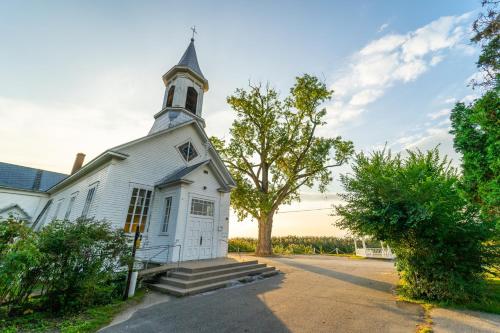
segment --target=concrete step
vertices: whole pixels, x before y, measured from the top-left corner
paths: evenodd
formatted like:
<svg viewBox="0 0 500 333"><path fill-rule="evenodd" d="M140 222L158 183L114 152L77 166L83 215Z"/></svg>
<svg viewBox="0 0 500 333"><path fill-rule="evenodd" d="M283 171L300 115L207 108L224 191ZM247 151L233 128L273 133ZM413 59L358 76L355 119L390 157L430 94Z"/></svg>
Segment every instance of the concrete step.
<svg viewBox="0 0 500 333"><path fill-rule="evenodd" d="M176 272L177 271L170 272L168 275L169 278L173 278L185 280L196 280L225 274L253 269L261 268L266 267L266 264L261 264L255 263L257 264L250 264L230 267L226 268L218 269L196 273L188 273L180 271Z"/></svg>
<svg viewBox="0 0 500 333"><path fill-rule="evenodd" d="M157 291L170 294L181 297L184 296L193 295L205 292L223 288L232 286L241 282L242 283L249 282L255 280L255 278L251 279L247 276L242 278L230 279L203 285L201 286L189 288L183 288L165 284L159 283L149 285L150 288ZM259 275L259 277L265 278L273 276L279 274L279 271L274 269L274 266L272 271L265 272Z"/></svg>
<svg viewBox="0 0 500 333"><path fill-rule="evenodd" d="M258 260L251 260L253 261L239 262L230 263L215 265L209 266L193 267L195 268L180 267L179 270L180 272L189 273L191 274L203 272L215 270L228 268L232 267L236 267L248 265L253 265L258 264Z"/></svg>
<svg viewBox="0 0 500 333"><path fill-rule="evenodd" d="M248 276L256 275L275 270L275 267L266 267L264 264L264 267L252 267L248 269L239 271L220 274L199 279L189 280L185 280L181 278L167 277L161 277L159 283L177 287L182 288L189 289L202 286L229 280L233 280L241 277Z"/></svg>

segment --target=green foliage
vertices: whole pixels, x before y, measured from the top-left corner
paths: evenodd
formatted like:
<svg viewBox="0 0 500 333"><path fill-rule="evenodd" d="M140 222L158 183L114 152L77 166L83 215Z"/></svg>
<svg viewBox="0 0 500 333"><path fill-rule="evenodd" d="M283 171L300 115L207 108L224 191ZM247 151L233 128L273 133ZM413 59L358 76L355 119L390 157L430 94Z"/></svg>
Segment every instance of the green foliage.
<svg viewBox="0 0 500 333"><path fill-rule="evenodd" d="M34 232L13 218L6 221L0 221L0 236L2 243L2 255L0 259L0 298L9 304L11 312L22 312L27 307L31 306L55 312L64 312L78 310L92 305L110 303L123 291L124 273L118 272L127 258L129 250L125 234L120 230L113 230L108 222L82 219L73 222L67 221L54 221L38 232ZM28 297L35 291L40 295L33 300Z"/></svg>
<svg viewBox="0 0 500 333"><path fill-rule="evenodd" d="M33 312L27 311L23 314L15 317L9 317L7 313L0 307L0 332L10 333L23 332L48 332L77 333L96 332L100 328L110 323L113 318L127 307L138 303L143 298L145 294L144 290L138 290L134 296L126 301L116 300L109 304L94 306L77 313L54 314L47 312Z"/></svg>
<svg viewBox="0 0 500 333"><path fill-rule="evenodd" d="M238 186L231 192L231 203L239 219L242 220L249 215L259 221L259 237L266 235L266 241L270 240L273 215L281 204L287 204L300 199L299 190L302 186L312 187L316 183L320 191L324 191L328 183L332 180L329 168L345 163L353 151L352 141L343 141L341 137L327 138L317 136L316 130L325 124L326 109L319 106L329 100L333 92L327 89L326 85L314 76L305 75L296 78L296 84L291 88L289 97L281 99L276 90L267 86L250 86L249 90L237 89L233 96L228 97L228 102L237 115L230 131L231 135L229 142L215 138L211 139L214 146L219 152L232 174Z"/></svg>
<svg viewBox="0 0 500 333"><path fill-rule="evenodd" d="M55 311L86 307L95 304L105 304L111 302L121 290L122 284L116 282L124 279L124 275L120 278L116 272L122 267L129 248L125 234L122 230L113 229L109 223L102 221L79 219L74 222L66 221L55 221L49 224L40 232L39 247L46 260L44 288L44 294L46 298L46 304Z"/></svg>
<svg viewBox="0 0 500 333"><path fill-rule="evenodd" d="M350 254L354 253L353 239L349 238L325 237L303 236L285 236L283 237L272 237L273 252L277 254L335 254L337 249L342 254ZM255 252L257 244L257 239L253 238L233 238L229 240L229 252Z"/></svg>
<svg viewBox="0 0 500 333"><path fill-rule="evenodd" d="M24 223L10 217L5 220L0 220L0 303L9 301L12 305L25 303L30 295L39 283L40 279L41 268L44 259L42 254L38 248L38 239L36 234L28 227Z"/></svg>
<svg viewBox="0 0 500 333"><path fill-rule="evenodd" d="M481 45L482 50L478 60L477 65L483 77L481 81L473 80L471 84L475 87L480 86L488 89L497 87L500 83L500 15L498 11L499 0L483 0L482 4L485 10L479 14L478 18L474 22L472 27L475 35L472 37L472 41Z"/></svg>
<svg viewBox="0 0 500 333"><path fill-rule="evenodd" d="M340 176L346 192L342 197L346 201L346 205L336 207L337 213L343 218L336 224L342 228L347 228L361 235L370 235L389 244L397 257L396 263L402 282L402 290L408 297L459 302L466 302L476 299L481 295L483 274L490 258L483 242L491 236L492 230L491 225L480 220L476 209L468 204L461 194L459 188L459 179L454 169L450 168L446 159L440 159L437 148L426 153L409 151L406 158L383 151L378 151L368 156L362 153L357 155L352 168L354 173Z"/></svg>
<svg viewBox="0 0 500 333"><path fill-rule="evenodd" d="M454 147L462 155L463 183L464 191L470 201L479 207L485 219L498 222L500 215L500 104L499 88L488 92L478 99L471 105L467 106L462 103L457 103L451 114L452 129L450 133L454 135Z"/></svg>

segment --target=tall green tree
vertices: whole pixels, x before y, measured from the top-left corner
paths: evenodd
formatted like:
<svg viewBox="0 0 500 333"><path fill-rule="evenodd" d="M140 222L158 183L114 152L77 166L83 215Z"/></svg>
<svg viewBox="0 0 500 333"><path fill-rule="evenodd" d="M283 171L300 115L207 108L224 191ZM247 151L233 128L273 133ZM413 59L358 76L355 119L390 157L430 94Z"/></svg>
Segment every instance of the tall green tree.
<svg viewBox="0 0 500 333"><path fill-rule="evenodd" d="M483 47L477 63L478 68L483 75L483 80L479 82L473 82L473 86L482 88L483 95L471 104L457 103L451 113L451 129L450 133L454 135L454 147L462 156L463 184L464 192L470 201L480 209L484 220L488 222L496 222L498 228L500 221L500 106L500 15L498 11L499 1L484 0L485 12L481 13L473 25L474 34L472 41L478 43Z"/></svg>
<svg viewBox="0 0 500 333"><path fill-rule="evenodd" d="M473 80L471 84L475 87L481 86L487 89L498 87L499 82L500 62L500 14L498 10L500 1L496 0L482 0L484 11L480 13L478 17L474 22L472 27L474 34L471 40L481 46L482 50L477 62L477 66L483 76L481 80Z"/></svg>
<svg viewBox="0 0 500 333"><path fill-rule="evenodd" d="M481 294L482 276L492 259L484 243L490 236L492 231L488 224L481 223L477 211L463 196L458 186L460 179L457 173L446 160L439 157L437 148L425 153L418 151L408 151L408 156L404 158L386 151L377 151L368 156L362 153L356 155L352 164L352 173L340 177L346 193L341 195L346 204L336 207L336 212L342 217L336 223L339 227L350 230L359 235L369 235L388 243L396 255L396 266L402 281L402 290L407 296L435 300L449 300L457 302L465 302L478 298Z"/></svg>
<svg viewBox="0 0 500 333"><path fill-rule="evenodd" d="M213 143L231 172L237 184L231 195L231 203L240 220L250 216L258 221L259 234L256 254L263 256L272 254L271 238L274 215L281 205L300 200L299 189L304 186L311 187L316 184L321 192L325 191L326 187L332 180L330 168L345 164L354 151L352 141L344 141L341 137L327 138L316 135L318 129L325 124L326 109L320 106L331 98L333 91L329 90L324 83L314 76L305 75L296 78L296 82L290 90L290 95L282 100L277 91L269 86L251 85L248 90L237 89L234 95L228 97L227 101L237 115L230 130L231 137L228 142L212 137Z"/></svg>

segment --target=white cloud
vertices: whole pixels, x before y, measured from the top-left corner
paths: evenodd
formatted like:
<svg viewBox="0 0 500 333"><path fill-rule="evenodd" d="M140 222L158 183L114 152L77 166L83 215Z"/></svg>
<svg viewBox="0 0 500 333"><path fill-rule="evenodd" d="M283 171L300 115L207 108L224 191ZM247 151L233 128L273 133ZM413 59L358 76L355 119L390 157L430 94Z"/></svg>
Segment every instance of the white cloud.
<svg viewBox="0 0 500 333"><path fill-rule="evenodd" d="M464 43L468 42L468 27L471 15L469 13L459 16L452 16L442 17L420 28L405 34L389 34L373 41L351 56L350 63L344 71L337 74L332 85L335 92L336 102L327 108L330 112L329 117L333 126L339 126L344 122L352 121L358 117L366 110L366 106L382 97L387 89L398 83L406 83L416 80L432 66L435 66L443 60L447 49L456 48Z"/></svg>
<svg viewBox="0 0 500 333"><path fill-rule="evenodd" d="M386 53L394 50L400 46L406 41L406 37L403 35L397 35L391 34L393 35L387 35L381 38L371 42L358 53L365 56L377 53Z"/></svg>
<svg viewBox="0 0 500 333"><path fill-rule="evenodd" d="M440 55L436 55L431 58L430 63L431 66L435 66L441 62L444 58L444 56Z"/></svg>
<svg viewBox="0 0 500 333"><path fill-rule="evenodd" d="M466 104L472 103L474 100L478 98L478 96L474 94L471 94L467 95L460 99L460 101Z"/></svg>
<svg viewBox="0 0 500 333"><path fill-rule="evenodd" d="M451 110L449 109L441 109L441 110L431 113L430 112L427 116L433 120L435 120L442 117L447 116L449 115Z"/></svg>
<svg viewBox="0 0 500 333"><path fill-rule="evenodd" d="M456 98L452 97L450 98L448 98L443 101L444 104L454 104L457 100Z"/></svg>
<svg viewBox="0 0 500 333"><path fill-rule="evenodd" d="M353 96L350 101L349 104L355 106L360 106L368 104L374 101L380 96L383 94L383 90L370 89L366 89L368 90L363 90Z"/></svg>
<svg viewBox="0 0 500 333"><path fill-rule="evenodd" d="M377 31L379 33L380 33L389 27L389 23L385 23L381 25Z"/></svg>
<svg viewBox="0 0 500 333"><path fill-rule="evenodd" d="M428 127L422 131L402 136L395 141L399 148L404 150L408 149L412 150L419 149L423 151L429 150L438 146L438 148L442 157L446 156L453 161L454 166L459 166L460 158L453 147L453 137L449 132L450 128L449 127L450 122L447 118L436 125Z"/></svg>
<svg viewBox="0 0 500 333"><path fill-rule="evenodd" d="M27 102L22 100L0 97L0 132L5 141L9 137L9 143L0 145L0 155L5 157L2 161L66 173L70 170L76 152L84 152L87 156L86 161L88 161L103 151L114 146L145 135L152 121L141 112L131 112L122 108L105 108L89 106L85 107L59 103L44 104Z"/></svg>

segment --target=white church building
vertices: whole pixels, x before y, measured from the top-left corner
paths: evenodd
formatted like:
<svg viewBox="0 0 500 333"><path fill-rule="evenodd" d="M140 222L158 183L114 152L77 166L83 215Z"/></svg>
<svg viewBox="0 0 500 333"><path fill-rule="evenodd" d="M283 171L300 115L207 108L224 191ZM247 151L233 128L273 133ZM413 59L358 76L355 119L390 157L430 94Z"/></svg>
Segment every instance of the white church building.
<svg viewBox="0 0 500 333"><path fill-rule="evenodd" d="M81 217L86 218L104 219L132 234L138 225L142 234L141 247L153 249L169 248L168 251L142 251L143 259L160 262L193 260L223 257L227 254L228 225L230 193L235 184L219 155L212 146L204 130L205 122L202 116L203 95L209 88L208 82L200 70L194 45L194 38L177 64L161 77L166 88L161 110L154 115L154 124L147 135L127 143L108 149L82 166L85 155L78 154L72 171L69 175L0 162L0 217L6 217L10 214L25 220L36 230L56 219L67 219L71 221Z"/></svg>

